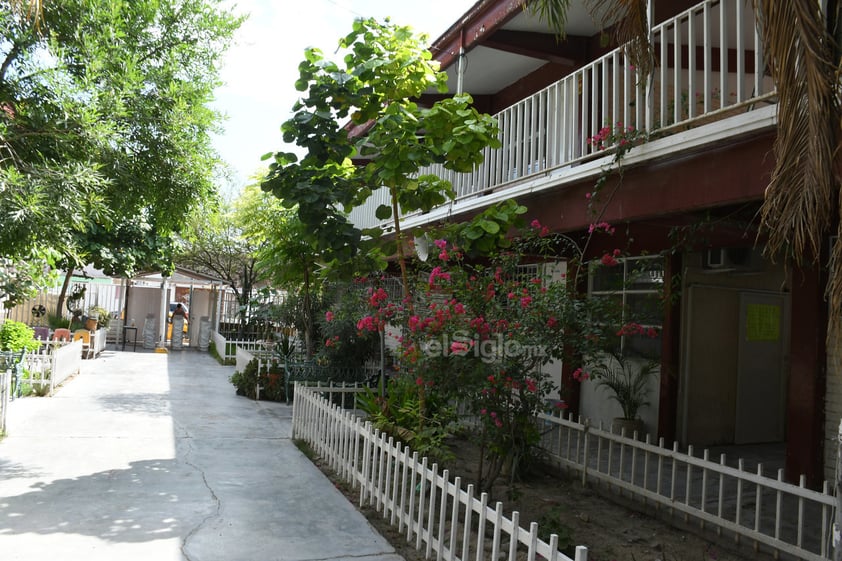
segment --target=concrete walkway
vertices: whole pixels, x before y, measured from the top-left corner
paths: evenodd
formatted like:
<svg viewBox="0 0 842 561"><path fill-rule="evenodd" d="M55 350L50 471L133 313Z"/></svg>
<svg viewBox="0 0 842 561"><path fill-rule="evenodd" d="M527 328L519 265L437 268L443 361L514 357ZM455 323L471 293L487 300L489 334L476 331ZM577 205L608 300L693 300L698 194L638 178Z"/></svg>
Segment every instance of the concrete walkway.
<svg viewBox="0 0 842 561"><path fill-rule="evenodd" d="M110 348L97 359L83 362L83 370L49 398L26 398L14 402L9 410L8 436L0 442L0 559L35 561L296 561L323 560L398 561L402 559L355 508L291 442L291 408L283 404L253 401L236 395L228 379L234 367L221 367L205 353L189 350L162 353L114 351Z"/></svg>

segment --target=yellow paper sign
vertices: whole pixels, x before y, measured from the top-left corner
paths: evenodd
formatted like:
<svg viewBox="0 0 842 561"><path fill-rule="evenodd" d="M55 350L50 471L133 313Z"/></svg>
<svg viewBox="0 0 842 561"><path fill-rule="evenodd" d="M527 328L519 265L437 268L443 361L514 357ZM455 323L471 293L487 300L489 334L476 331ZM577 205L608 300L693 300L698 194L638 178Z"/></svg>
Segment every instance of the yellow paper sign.
<svg viewBox="0 0 842 561"><path fill-rule="evenodd" d="M779 305L769 304L747 304L746 333L746 341L777 341L780 337L780 322L781 310Z"/></svg>

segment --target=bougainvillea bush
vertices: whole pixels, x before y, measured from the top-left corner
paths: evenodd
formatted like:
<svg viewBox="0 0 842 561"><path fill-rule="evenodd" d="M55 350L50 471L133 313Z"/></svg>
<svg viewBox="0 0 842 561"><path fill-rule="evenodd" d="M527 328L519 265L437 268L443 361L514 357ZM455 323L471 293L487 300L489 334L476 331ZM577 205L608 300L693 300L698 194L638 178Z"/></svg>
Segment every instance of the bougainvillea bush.
<svg viewBox="0 0 842 561"><path fill-rule="evenodd" d="M446 428L452 419L441 419L455 410L433 404L455 404L480 422L476 434L484 451L480 485L488 489L507 465L513 479L533 456L540 437L534 416L551 402L563 405L559 391L542 367L554 360L570 360L600 351L615 338L616 320L607 317L616 313L614 302L579 299L563 274L548 278L544 267L561 242L536 221L511 246L479 262L467 262L457 242L443 238L434 240L435 252L420 268L410 301L374 282L363 294L366 310L355 324L359 333L397 332L395 356L400 375L410 381L401 385L403 395L413 394L406 406L419 410L410 417L415 425L407 428L412 434L421 434L430 423ZM382 419L385 410L400 411L402 406L389 402L389 407L376 411ZM326 339L324 345L335 346L339 341Z"/></svg>

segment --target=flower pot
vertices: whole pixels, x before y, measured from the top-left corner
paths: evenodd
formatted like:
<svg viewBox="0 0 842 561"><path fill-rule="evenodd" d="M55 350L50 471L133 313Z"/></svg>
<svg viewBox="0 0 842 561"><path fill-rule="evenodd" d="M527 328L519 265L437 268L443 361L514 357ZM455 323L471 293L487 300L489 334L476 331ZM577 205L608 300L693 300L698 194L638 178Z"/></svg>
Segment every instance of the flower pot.
<svg viewBox="0 0 842 561"><path fill-rule="evenodd" d="M98 320L95 318L88 318L85 323L85 328L90 331L96 331L98 326Z"/></svg>
<svg viewBox="0 0 842 561"><path fill-rule="evenodd" d="M625 437L634 439L635 431L637 431L637 437L640 439L644 438L644 431L645 427L643 421L639 419L614 418L611 427L614 434L624 434Z"/></svg>

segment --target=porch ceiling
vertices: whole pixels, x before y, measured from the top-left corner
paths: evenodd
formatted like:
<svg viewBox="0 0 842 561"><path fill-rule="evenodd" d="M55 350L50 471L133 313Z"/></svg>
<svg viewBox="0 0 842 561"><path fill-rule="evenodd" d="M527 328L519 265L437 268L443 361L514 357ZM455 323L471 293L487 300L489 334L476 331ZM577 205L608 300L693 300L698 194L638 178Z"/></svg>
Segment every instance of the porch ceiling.
<svg viewBox="0 0 842 561"><path fill-rule="evenodd" d="M463 91L476 95L494 94L549 62L560 62L578 66L586 61L578 60L569 51L579 38L588 38L599 32L599 28L580 0L571 2L568 14L567 39L559 42L538 16L521 8L493 0L481 0L430 47L448 74L449 93L457 93L458 54L460 41L464 41L465 52L463 82Z"/></svg>

